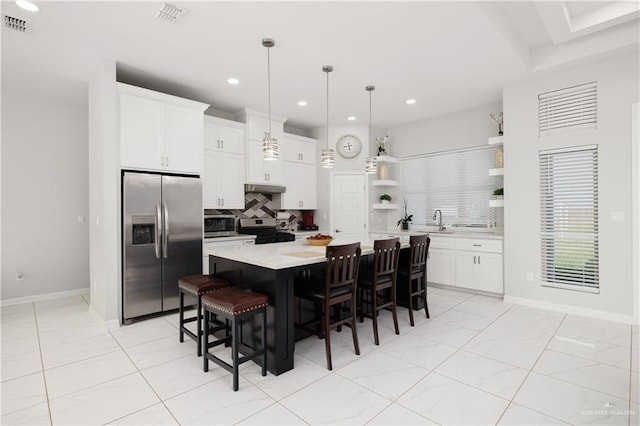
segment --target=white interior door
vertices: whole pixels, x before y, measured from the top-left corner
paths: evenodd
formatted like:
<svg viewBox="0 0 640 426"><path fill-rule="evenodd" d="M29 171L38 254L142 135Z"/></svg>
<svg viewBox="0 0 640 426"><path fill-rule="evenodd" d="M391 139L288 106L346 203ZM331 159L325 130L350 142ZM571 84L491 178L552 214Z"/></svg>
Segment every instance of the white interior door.
<svg viewBox="0 0 640 426"><path fill-rule="evenodd" d="M332 178L332 231L336 239L346 243L350 241L362 241L366 238L368 217L366 206L367 202L366 195L366 178L364 173L335 173Z"/></svg>

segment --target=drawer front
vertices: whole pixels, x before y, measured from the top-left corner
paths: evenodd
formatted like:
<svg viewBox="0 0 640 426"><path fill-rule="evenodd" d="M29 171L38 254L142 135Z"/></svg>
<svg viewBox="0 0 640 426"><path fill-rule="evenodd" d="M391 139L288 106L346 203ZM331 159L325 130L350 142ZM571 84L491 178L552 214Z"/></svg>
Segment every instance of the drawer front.
<svg viewBox="0 0 640 426"><path fill-rule="evenodd" d="M454 243L453 238L441 237L435 237L430 235L430 248L441 249L454 249Z"/></svg>
<svg viewBox="0 0 640 426"><path fill-rule="evenodd" d="M503 240L483 239L472 239L460 238L455 240L455 249L460 250L483 252L502 253L503 249Z"/></svg>

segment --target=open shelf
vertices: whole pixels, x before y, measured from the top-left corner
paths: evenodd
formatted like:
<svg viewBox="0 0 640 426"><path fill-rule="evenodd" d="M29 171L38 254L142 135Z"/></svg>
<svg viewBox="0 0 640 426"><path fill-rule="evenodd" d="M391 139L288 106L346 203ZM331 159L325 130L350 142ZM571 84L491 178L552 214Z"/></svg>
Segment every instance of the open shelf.
<svg viewBox="0 0 640 426"><path fill-rule="evenodd" d="M373 209L376 209L385 210L398 209L400 205L391 203L388 204L376 203L372 205Z"/></svg>
<svg viewBox="0 0 640 426"><path fill-rule="evenodd" d="M372 185L375 186L390 187L394 187L398 186L398 182L394 180L374 180L373 182L372 180Z"/></svg>
<svg viewBox="0 0 640 426"><path fill-rule="evenodd" d="M495 207L499 208L500 207L504 207L504 199L501 199L497 200L489 200L489 207Z"/></svg>
<svg viewBox="0 0 640 426"><path fill-rule="evenodd" d="M503 176L504 174L504 168L496 168L492 169L489 169L489 176Z"/></svg>
<svg viewBox="0 0 640 426"><path fill-rule="evenodd" d="M384 155L382 156L376 156L375 158L377 162L397 163L400 161L397 158L389 156Z"/></svg>

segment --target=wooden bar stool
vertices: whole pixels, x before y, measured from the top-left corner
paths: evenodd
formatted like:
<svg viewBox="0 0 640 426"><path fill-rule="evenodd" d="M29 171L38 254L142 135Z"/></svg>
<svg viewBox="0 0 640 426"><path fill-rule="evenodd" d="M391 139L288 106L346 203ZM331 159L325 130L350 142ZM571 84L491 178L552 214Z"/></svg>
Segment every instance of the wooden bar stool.
<svg viewBox="0 0 640 426"><path fill-rule="evenodd" d="M233 390L238 391L239 371L239 365L262 355L262 376L266 376L267 366L267 353L266 349L267 327L266 309L268 305L268 299L266 295L232 287L228 287L217 291L208 293L201 297L205 316L209 313L214 314L230 322L231 335L229 335L229 328L226 328L225 336L210 343L209 338L211 334L209 321L205 321L204 336L204 373L209 370L209 359L233 374ZM262 315L262 325L261 348L255 350L251 353L239 358L240 333L242 322L251 319L257 315ZM230 341L232 352L232 365L228 363L209 352L209 349L222 344L228 345Z"/></svg>
<svg viewBox="0 0 640 426"><path fill-rule="evenodd" d="M368 304L372 307L370 312L365 312L364 306L361 307L360 316L360 323L365 316L372 319L375 345L379 345L378 322L378 311L382 309L391 309L396 334L399 334L396 306L396 290L397 272L400 250L400 245L399 238L393 238L384 240L375 240L373 249L374 253L373 270L363 276L359 280L358 284L361 294L361 305ZM367 301L364 297L365 292L369 292L369 298ZM385 301L380 299L385 294Z"/></svg>
<svg viewBox="0 0 640 426"><path fill-rule="evenodd" d="M178 284L180 297L179 312L179 340L182 344L184 340L184 333L196 341L197 345L197 355L202 356L202 311L202 296L208 293L224 288L231 287L228 281L209 275L194 275L185 277L179 279ZM184 297L186 293L197 298L196 316L187 318L184 317ZM197 332L195 333L185 327L186 324L194 321L197 321Z"/></svg>
<svg viewBox="0 0 640 426"><path fill-rule="evenodd" d="M410 321L410 325L414 327L413 304L414 298L421 298L423 302L426 318L430 318L427 301L427 292L426 288L427 278L427 260L430 243L430 237L426 234L421 235L414 235L410 236L410 255L408 261L401 265L399 272L399 279L406 287L406 294L408 297L408 306ZM414 280L416 284L414 287Z"/></svg>

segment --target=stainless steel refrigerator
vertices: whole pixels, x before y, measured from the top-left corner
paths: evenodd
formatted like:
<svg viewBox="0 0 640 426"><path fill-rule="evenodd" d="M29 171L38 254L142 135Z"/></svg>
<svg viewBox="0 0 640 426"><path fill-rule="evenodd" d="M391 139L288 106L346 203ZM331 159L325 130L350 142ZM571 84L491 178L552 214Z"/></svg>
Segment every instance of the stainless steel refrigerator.
<svg viewBox="0 0 640 426"><path fill-rule="evenodd" d="M184 276L202 273L202 235L203 219L201 182L199 178L145 173L123 172L122 194L123 284L122 317L123 324L129 324L135 318L179 308L178 279Z"/></svg>

